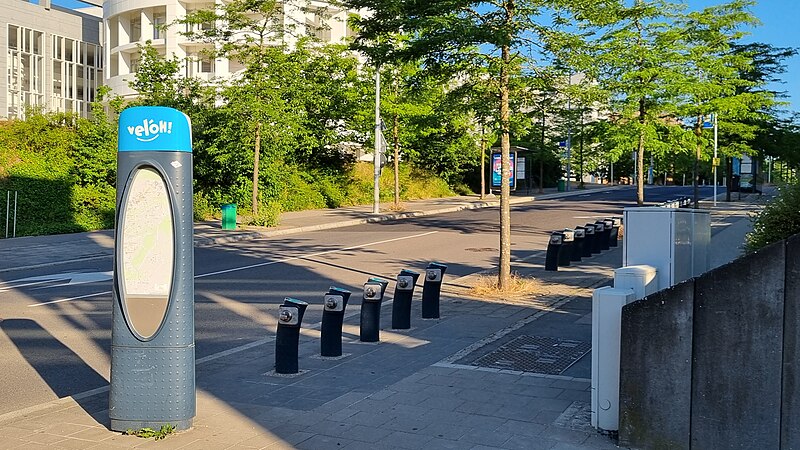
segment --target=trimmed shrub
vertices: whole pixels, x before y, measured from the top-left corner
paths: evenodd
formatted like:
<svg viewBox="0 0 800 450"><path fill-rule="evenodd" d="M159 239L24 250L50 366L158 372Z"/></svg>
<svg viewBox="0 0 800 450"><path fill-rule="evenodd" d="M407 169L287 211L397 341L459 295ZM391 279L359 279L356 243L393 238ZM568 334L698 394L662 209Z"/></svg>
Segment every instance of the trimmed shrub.
<svg viewBox="0 0 800 450"><path fill-rule="evenodd" d="M763 209L752 217L753 223L753 230L747 236L745 249L749 252L755 251L772 243L782 240L800 232L800 183L794 182L779 187L777 196L771 202L767 203Z"/></svg>

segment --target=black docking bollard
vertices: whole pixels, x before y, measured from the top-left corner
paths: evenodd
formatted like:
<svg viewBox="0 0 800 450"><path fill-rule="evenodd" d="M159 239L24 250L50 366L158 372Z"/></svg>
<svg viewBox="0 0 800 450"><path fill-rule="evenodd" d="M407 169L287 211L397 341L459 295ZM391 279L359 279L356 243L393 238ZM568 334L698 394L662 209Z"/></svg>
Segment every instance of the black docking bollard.
<svg viewBox="0 0 800 450"><path fill-rule="evenodd" d="M584 227L584 239L582 249L582 257L591 257L593 252L595 239L595 226L592 224L588 224Z"/></svg>
<svg viewBox="0 0 800 450"><path fill-rule="evenodd" d="M564 236L562 232L552 232L548 244L545 262L545 270L552 271L557 271L559 263L561 250Z"/></svg>
<svg viewBox="0 0 800 450"><path fill-rule="evenodd" d="M292 298L286 297L283 304L279 307L278 324L276 338L275 372L279 374L296 374L299 372L298 363L298 350L300 329L304 313L308 306L306 302Z"/></svg>
<svg viewBox="0 0 800 450"><path fill-rule="evenodd" d="M586 229L583 227L576 227L574 230L574 240L572 244L571 261L581 261L582 257L585 237L585 233Z"/></svg>
<svg viewBox="0 0 800 450"><path fill-rule="evenodd" d="M595 231L593 243L592 248L592 253L597 254L601 252L603 247L603 243L604 239L607 240L607 236L604 235L604 231L605 227L604 223L599 221L592 224L587 224L587 226L593 226Z"/></svg>
<svg viewBox="0 0 800 450"><path fill-rule="evenodd" d="M324 306L322 318L321 333L321 356L326 357L335 357L342 356L342 326L345 311L351 292L340 288L332 287L328 291L324 296Z"/></svg>
<svg viewBox="0 0 800 450"><path fill-rule="evenodd" d="M603 238L600 242L600 250L608 250L611 246L611 227L614 222L613 220L603 219L605 220L599 220L596 222L603 225Z"/></svg>
<svg viewBox="0 0 800 450"><path fill-rule="evenodd" d="M360 342L378 342L380 338L380 317L382 300L387 286L388 286L388 281L377 278L370 278L364 285L360 316Z"/></svg>
<svg viewBox="0 0 800 450"><path fill-rule="evenodd" d="M558 266L570 266L572 255L574 239L574 231L571 229L565 229L561 232L563 236L562 245L559 254L559 259Z"/></svg>
<svg viewBox="0 0 800 450"><path fill-rule="evenodd" d="M617 246L617 229L614 225L614 219L609 218L602 220L605 224L608 231L608 244L609 248Z"/></svg>
<svg viewBox="0 0 800 450"><path fill-rule="evenodd" d="M427 319L435 319L440 318L440 298L441 286L443 282L443 277L448 266L441 264L432 262L426 268L422 296L422 318Z"/></svg>
<svg viewBox="0 0 800 450"><path fill-rule="evenodd" d="M395 293L394 294L392 309L392 329L410 329L411 325L411 312L413 292L420 273L403 269L397 277Z"/></svg>

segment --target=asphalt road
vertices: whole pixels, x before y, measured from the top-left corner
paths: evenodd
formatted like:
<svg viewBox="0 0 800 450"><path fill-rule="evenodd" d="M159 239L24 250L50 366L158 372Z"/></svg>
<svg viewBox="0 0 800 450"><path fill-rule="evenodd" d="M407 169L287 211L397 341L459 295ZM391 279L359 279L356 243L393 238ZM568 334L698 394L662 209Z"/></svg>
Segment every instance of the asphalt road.
<svg viewBox="0 0 800 450"><path fill-rule="evenodd" d="M220 353L275 335L277 305L288 295L311 303L303 323L308 327L321 320L321 295L331 286L339 286L355 293L348 308L350 315L359 311L361 286L371 275L393 280L402 268L420 271L432 260L449 265L445 281L496 267L499 248L498 208L488 208L440 215L199 248L195 249L195 290L196 356L200 364ZM111 311L110 257L0 274L0 394L0 415L106 386L109 378ZM623 207L635 205L633 187L614 190L594 190L575 196L551 200L541 200L512 207L512 261L537 257L545 249L550 230L581 225L609 215L621 215ZM660 187L646 189L646 200L655 204L682 195L691 195L691 187ZM71 281L46 279L54 273L82 273ZM712 187L702 188L702 197L711 195ZM387 291L391 297L393 282Z"/></svg>

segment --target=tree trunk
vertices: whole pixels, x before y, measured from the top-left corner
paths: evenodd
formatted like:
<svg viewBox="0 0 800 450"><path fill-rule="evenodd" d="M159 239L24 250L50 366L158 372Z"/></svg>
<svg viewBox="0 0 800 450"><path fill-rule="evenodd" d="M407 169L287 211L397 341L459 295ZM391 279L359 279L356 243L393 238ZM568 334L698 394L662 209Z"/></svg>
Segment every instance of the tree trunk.
<svg viewBox="0 0 800 450"><path fill-rule="evenodd" d="M258 191L259 169L261 138L261 130L262 124L259 120L256 127L255 141L254 158L253 183L252 196L252 212L254 220L257 216L258 212Z"/></svg>
<svg viewBox="0 0 800 450"><path fill-rule="evenodd" d="M726 202L731 202L731 190L733 185L732 176L732 158L729 157L725 157L726 167Z"/></svg>
<svg viewBox="0 0 800 450"><path fill-rule="evenodd" d="M646 110L644 97L639 99L639 120L642 127L639 132L637 159L636 163L637 165L637 205L642 206L644 202L644 178L643 174L645 141L645 132L644 127L646 119L645 118Z"/></svg>
<svg viewBox="0 0 800 450"><path fill-rule="evenodd" d="M510 48L505 44L502 48L502 61L500 80L500 98L501 154L500 227L500 253L498 283L498 290L503 291L509 288L511 275L510 262L511 228L510 223L510 189L509 185L510 175L510 109L509 104L510 76L509 72L510 56Z"/></svg>

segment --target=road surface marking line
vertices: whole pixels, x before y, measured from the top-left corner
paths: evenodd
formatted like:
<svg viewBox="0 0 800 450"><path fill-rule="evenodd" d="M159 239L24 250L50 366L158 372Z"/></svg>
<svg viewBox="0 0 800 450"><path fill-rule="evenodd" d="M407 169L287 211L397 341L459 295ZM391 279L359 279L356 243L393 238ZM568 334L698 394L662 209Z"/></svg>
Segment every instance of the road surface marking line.
<svg viewBox="0 0 800 450"><path fill-rule="evenodd" d="M403 240L426 236L437 233L439 231L432 231L424 233L385 240L362 244L314 253L307 255L289 257L278 260L269 261L262 263L197 275L193 278L201 278L216 275L244 270L270 265L278 264L296 260L312 258L318 256L340 252L362 248ZM35 307L75 300L103 295L112 293L109 291L104 292L75 297L28 305L28 307Z"/></svg>
<svg viewBox="0 0 800 450"><path fill-rule="evenodd" d="M103 292L97 293L63 299L57 300L41 303L26 305L29 307L35 307L64 302L98 296L102 295L111 294L111 291L107 291Z"/></svg>
<svg viewBox="0 0 800 450"><path fill-rule="evenodd" d="M305 255L289 257L278 260L269 261L261 263L235 268L227 269L219 271L196 275L195 278L200 278L254 268L283 263L296 260L304 259L356 249L387 243L431 235L439 231L433 231L415 235L407 236L368 243L356 245L339 249L328 250Z"/></svg>

